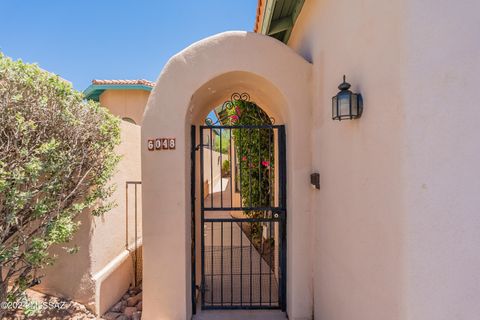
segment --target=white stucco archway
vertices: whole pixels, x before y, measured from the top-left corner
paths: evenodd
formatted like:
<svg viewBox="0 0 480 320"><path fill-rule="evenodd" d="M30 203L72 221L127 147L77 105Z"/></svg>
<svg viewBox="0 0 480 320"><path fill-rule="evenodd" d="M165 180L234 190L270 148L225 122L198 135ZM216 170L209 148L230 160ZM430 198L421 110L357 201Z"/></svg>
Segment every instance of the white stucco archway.
<svg viewBox="0 0 480 320"><path fill-rule="evenodd" d="M189 319L191 314L190 221L191 214L190 197L190 125L199 123L212 106L222 101L233 92L247 91L255 102L276 118L278 123L286 124L287 141L287 311L291 319L310 319L312 314L312 280L310 214L310 194L309 175L311 168L311 65L287 46L272 38L254 33L240 32L226 32L203 40L192 45L170 59L160 75L150 96L144 116L142 131L143 234L144 251L143 318L148 320L159 319ZM147 140L159 137L176 138L177 144L175 151L148 151Z"/></svg>

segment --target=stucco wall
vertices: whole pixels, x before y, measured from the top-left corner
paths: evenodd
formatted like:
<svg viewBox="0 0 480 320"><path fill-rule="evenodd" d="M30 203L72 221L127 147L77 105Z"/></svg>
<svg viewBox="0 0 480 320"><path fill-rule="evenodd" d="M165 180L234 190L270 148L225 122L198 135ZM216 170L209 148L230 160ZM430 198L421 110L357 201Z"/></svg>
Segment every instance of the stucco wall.
<svg viewBox="0 0 480 320"><path fill-rule="evenodd" d="M290 49L274 39L261 35L244 32L228 32L202 40L171 58L163 70L149 99L142 127L142 142L151 137L176 137L178 147L173 151L151 152L142 144L142 157L144 252L144 281L143 319L188 319L191 314L190 252L191 248L190 171L190 124L201 124L213 106L217 106L229 98L233 92L247 92L270 115L274 116L279 124L286 123L287 152L287 310L291 319L308 319L312 312L311 264L308 252L310 216L308 175L311 167L309 130L310 122L310 64ZM251 58L255 51L255 59Z"/></svg>
<svg viewBox="0 0 480 320"><path fill-rule="evenodd" d="M150 93L149 91L139 90L107 90L100 95L100 103L109 109L113 114L122 118L127 117L133 119L138 126L142 124L144 110Z"/></svg>
<svg viewBox="0 0 480 320"><path fill-rule="evenodd" d="M322 189L314 194L312 203L315 213L313 255L317 257L315 263L315 319L477 319L480 312L480 297L479 210L480 176L475 168L480 160L480 149L477 137L480 112L472 95L478 82L480 70L479 19L480 2L476 1L353 1L307 0L289 42L292 47L314 64L314 95L312 145L318 147L313 154L313 166L320 171ZM356 91L364 95L365 110L361 120L339 122L331 121L331 96L335 94L343 73Z"/></svg>
<svg viewBox="0 0 480 320"><path fill-rule="evenodd" d="M313 235L312 256L315 257L313 274L315 319L344 320L405 319L404 293L405 289L405 210L404 191L406 180L404 169L405 150L404 77L404 25L405 11L403 1L387 1L307 0L297 21L288 44L313 64L313 71L312 160L313 170L321 173L321 189L312 193ZM340 122L331 120L331 97L337 93L344 73L353 91L362 93L364 100L364 113L361 119Z"/></svg>
<svg viewBox="0 0 480 320"><path fill-rule="evenodd" d="M477 167L480 162L479 122L480 110L476 97L480 76L480 2L475 0L454 1L410 0L408 4L408 15L406 21L406 37L410 40L407 47L408 56L406 70L408 77L405 109L406 119L406 134L408 146L406 164L408 180L406 193L408 205L408 319L432 319L439 320L462 319L478 319L480 315L480 172Z"/></svg>
<svg viewBox="0 0 480 320"><path fill-rule="evenodd" d="M126 181L141 181L140 150L140 127L126 122L122 121L121 126L121 132L122 142L117 149L122 158L117 168L117 171L112 181L117 186L115 192L112 197L117 203L116 207L102 217L95 218L94 223L94 233L91 235L93 248L92 253L92 269L93 273L97 273L125 249L125 222L126 200L125 185ZM134 223L134 186L129 186L129 244L133 243L134 237L133 229ZM138 217L139 233L137 237L142 238L141 219L141 186L139 186L137 203L138 207Z"/></svg>
<svg viewBox="0 0 480 320"><path fill-rule="evenodd" d="M91 310L95 310L95 284L92 278L92 262L90 258L91 246L91 240L89 235L92 229L92 218L89 211L85 211L78 216L78 220L82 222L79 229L76 233L71 242L79 247L79 251L75 254L70 254L66 253L62 246L56 246L51 249L50 254L58 256L53 266L47 267L44 271L45 277L42 278L40 284L34 288L35 290L63 298L72 299L85 305Z"/></svg>
<svg viewBox="0 0 480 320"><path fill-rule="evenodd" d="M209 194L213 192L219 192L215 188L220 182L221 177L221 173L222 163L221 165L220 160L223 162L229 159L228 154L222 154L222 157L220 152L214 151L209 148L203 148L204 156L204 166L203 170L204 174L204 183L208 184L208 192L206 189L205 198Z"/></svg>
<svg viewBox="0 0 480 320"><path fill-rule="evenodd" d="M141 172L140 161L140 127L123 121L121 125L121 143L117 149L122 158L112 179L117 188L112 198L118 205L101 217L93 217L87 211L80 214L78 218L81 223L80 228L70 243L78 245L80 249L78 253L72 255L57 247L52 249L52 253L57 254L58 258L55 264L44 271L46 275L42 280L42 284L35 288L40 291L76 300L86 305L93 311L101 314L113 303L117 301L128 288L133 278L133 266L128 252L125 248L125 181L139 181ZM134 223L133 206L132 200L130 204L129 227L130 225L129 242L131 245L134 239L133 228ZM138 203L138 210L139 238L141 238L141 193L139 188ZM131 191L129 197L133 199Z"/></svg>
<svg viewBox="0 0 480 320"><path fill-rule="evenodd" d="M129 251L125 249L126 239L126 197L128 196L129 205L128 224L128 241L130 248L133 248L135 236L134 232L135 220L134 186L130 185L127 195L125 181L141 181L140 148L140 126L122 121L121 126L121 133L122 141L116 150L122 157L112 181L117 187L112 197L117 203L116 207L102 217L94 217L94 231L91 235L92 246L90 259L92 260L92 274L96 287L96 313L103 314L114 303L118 301L133 282L133 262ZM141 244L142 234L142 213L141 186L137 186L137 238Z"/></svg>

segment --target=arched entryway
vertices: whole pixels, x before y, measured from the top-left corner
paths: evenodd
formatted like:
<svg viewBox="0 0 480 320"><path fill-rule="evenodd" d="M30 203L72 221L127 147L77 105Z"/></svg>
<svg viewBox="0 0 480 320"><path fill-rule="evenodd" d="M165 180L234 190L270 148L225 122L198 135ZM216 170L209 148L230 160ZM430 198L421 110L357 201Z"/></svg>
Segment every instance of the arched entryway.
<svg viewBox="0 0 480 320"><path fill-rule="evenodd" d="M192 194L200 194L199 183L191 190L191 145L198 145L198 141L192 141L191 126L195 125L199 137L199 129L213 106L218 106L230 98L233 92L248 92L252 100L279 124L285 125L286 192L288 199L285 210L289 212L286 225L286 240L288 244L285 261L287 271L285 304L290 318L310 318L312 310L310 236L309 175L311 159L310 150L310 89L311 65L285 45L271 38L256 34L243 32L228 32L201 41L184 50L170 60L163 70L149 99L142 128L142 158L144 254L144 310L143 315L145 319L189 319L192 313L192 233L200 234L200 226L192 227L193 206L198 214L201 210L199 201L192 201ZM175 149L148 150L147 141L157 138L176 139ZM200 159L195 157L197 175ZM197 271L196 276L201 278L201 272Z"/></svg>
<svg viewBox="0 0 480 320"><path fill-rule="evenodd" d="M200 305L202 310L229 309L277 309L286 310L286 224L287 220L286 165L286 151L285 126L277 123L245 93L232 93L229 100L211 109L202 126L192 126L192 172L192 209L200 208L200 213L192 212L192 224L199 227L192 228L192 303L194 313Z"/></svg>

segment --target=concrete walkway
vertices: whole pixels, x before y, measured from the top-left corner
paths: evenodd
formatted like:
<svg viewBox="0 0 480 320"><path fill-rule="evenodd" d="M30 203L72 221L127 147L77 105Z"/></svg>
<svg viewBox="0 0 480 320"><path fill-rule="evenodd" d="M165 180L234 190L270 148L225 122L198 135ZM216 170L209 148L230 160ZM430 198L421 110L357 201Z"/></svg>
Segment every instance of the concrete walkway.
<svg viewBox="0 0 480 320"><path fill-rule="evenodd" d="M199 313L192 318L195 320L257 320L284 320L288 319L286 315L282 312L277 310L216 310L214 311L203 311Z"/></svg>

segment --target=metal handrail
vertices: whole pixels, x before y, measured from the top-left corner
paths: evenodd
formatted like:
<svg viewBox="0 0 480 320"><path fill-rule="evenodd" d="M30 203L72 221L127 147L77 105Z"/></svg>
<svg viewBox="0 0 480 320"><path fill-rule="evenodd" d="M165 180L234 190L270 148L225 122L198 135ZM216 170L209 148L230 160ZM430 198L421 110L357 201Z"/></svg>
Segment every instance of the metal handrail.
<svg viewBox="0 0 480 320"><path fill-rule="evenodd" d="M130 252L131 250L129 246L129 240L128 236L129 230L128 225L129 219L129 204L128 199L129 199L128 195L129 185L134 185L135 196L134 199L134 239L133 256L134 262L133 260L134 266L134 283L137 287L137 270L138 258L137 254L138 246L138 203L137 199L138 191L138 185L141 185L141 181L126 181L126 186L125 191L126 189L125 197L126 201L125 214L125 249Z"/></svg>

